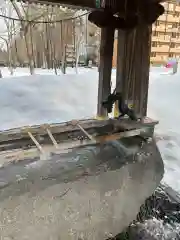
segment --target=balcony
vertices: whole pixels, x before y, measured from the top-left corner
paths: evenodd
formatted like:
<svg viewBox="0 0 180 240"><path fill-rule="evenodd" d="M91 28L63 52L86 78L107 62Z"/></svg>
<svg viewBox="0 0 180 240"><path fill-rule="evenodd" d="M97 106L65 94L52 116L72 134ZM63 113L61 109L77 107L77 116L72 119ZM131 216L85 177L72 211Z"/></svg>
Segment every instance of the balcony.
<svg viewBox="0 0 180 240"><path fill-rule="evenodd" d="M164 24L164 25L157 26L153 25L152 27L152 31L159 32L169 32L167 33L175 32L179 32L179 28L175 28L169 27Z"/></svg>
<svg viewBox="0 0 180 240"><path fill-rule="evenodd" d="M172 42L175 43L180 44L180 38L178 37L174 38L169 36L163 35L159 36L152 36L152 42L168 43Z"/></svg>
<svg viewBox="0 0 180 240"><path fill-rule="evenodd" d="M157 54L160 53L165 53L163 54L170 53L175 53L180 54L180 47L176 47L174 48L167 46L162 46L160 47L151 47L151 52L156 52Z"/></svg>
<svg viewBox="0 0 180 240"><path fill-rule="evenodd" d="M175 23L179 22L179 17L175 16L174 16L170 14L166 15L168 14L164 14L162 15L157 19L160 21L162 21L167 22L165 21Z"/></svg>
<svg viewBox="0 0 180 240"><path fill-rule="evenodd" d="M171 38L171 42L177 43L180 44L180 38L178 37L176 38Z"/></svg>
<svg viewBox="0 0 180 240"><path fill-rule="evenodd" d="M165 15L167 14L165 14L161 15L158 19L158 20L165 21L166 21L167 16Z"/></svg>
<svg viewBox="0 0 180 240"><path fill-rule="evenodd" d="M175 11L176 7L176 4L171 2L167 2L166 9L168 9L170 11Z"/></svg>
<svg viewBox="0 0 180 240"><path fill-rule="evenodd" d="M154 63L157 63L155 62L160 63L165 63L167 61L168 57L168 55L160 56L158 55L154 57L150 57L150 61Z"/></svg>
<svg viewBox="0 0 180 240"><path fill-rule="evenodd" d="M163 56L157 55L154 57L150 57L152 61L153 60L158 60L159 61L164 60L168 58L168 54Z"/></svg>
<svg viewBox="0 0 180 240"><path fill-rule="evenodd" d="M169 43L171 41L171 37L169 36L164 36L166 35L162 36L152 36L152 41L156 42L160 42Z"/></svg>
<svg viewBox="0 0 180 240"><path fill-rule="evenodd" d="M180 6L176 6L176 11L179 12L180 12Z"/></svg>
<svg viewBox="0 0 180 240"><path fill-rule="evenodd" d="M180 47L175 47L177 48L170 48L170 53L175 53L180 54Z"/></svg>
<svg viewBox="0 0 180 240"><path fill-rule="evenodd" d="M151 52L164 53L169 52L169 46L163 46L159 47L151 47Z"/></svg>

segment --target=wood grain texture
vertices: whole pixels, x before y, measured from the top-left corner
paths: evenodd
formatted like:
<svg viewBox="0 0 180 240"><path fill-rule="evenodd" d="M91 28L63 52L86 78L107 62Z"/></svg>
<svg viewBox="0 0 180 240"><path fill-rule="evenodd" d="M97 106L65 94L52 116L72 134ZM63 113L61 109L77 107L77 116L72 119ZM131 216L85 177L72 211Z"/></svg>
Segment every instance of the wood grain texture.
<svg viewBox="0 0 180 240"><path fill-rule="evenodd" d="M29 136L28 131L32 134L40 144L51 145L52 141L48 135L47 128L50 130L58 144L67 143L72 143L82 139L86 140L88 139L85 133L81 131L78 126L70 124L72 123L70 122L63 123L46 125L29 126L22 128L18 128L0 132L0 151L21 148L26 149L31 147L35 145L32 140ZM97 142L102 141L100 142L124 137L139 135L133 131L136 130L141 130L142 134L151 136L153 132L154 127L158 122L147 118L143 118L140 122L136 122L126 118L119 120L114 119L104 120L95 120L91 119L87 120L82 120L78 121L81 127L96 140L97 138Z"/></svg>
<svg viewBox="0 0 180 240"><path fill-rule="evenodd" d="M146 116L147 106L148 91L149 81L149 67L150 65L151 29L148 25L139 25L135 30L131 31L123 31L119 30L118 32L117 69L117 91L122 91L123 95L124 95L124 99L129 100L133 102L133 106L137 114L141 116Z"/></svg>

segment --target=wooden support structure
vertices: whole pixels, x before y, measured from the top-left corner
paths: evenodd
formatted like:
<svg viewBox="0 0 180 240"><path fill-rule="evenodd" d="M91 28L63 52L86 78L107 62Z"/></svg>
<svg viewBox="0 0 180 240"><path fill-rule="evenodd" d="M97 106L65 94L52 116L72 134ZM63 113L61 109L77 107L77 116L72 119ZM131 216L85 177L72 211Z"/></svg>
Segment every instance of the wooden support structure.
<svg viewBox="0 0 180 240"><path fill-rule="evenodd" d="M125 100L132 100L133 102L134 108L139 115L144 116L146 115L147 107L148 89L149 77L150 55L151 28L146 25L139 25L135 30L131 31L126 31L118 30L118 39L117 62L117 71L116 82L117 90L123 93Z"/></svg>
<svg viewBox="0 0 180 240"><path fill-rule="evenodd" d="M148 91L149 69L150 38L151 27L144 25L139 25L135 30L131 31L123 31L119 30L118 44L118 48L117 77L117 90L122 92L127 100L132 100L136 111L139 115L146 116L147 100ZM101 30L100 66L99 80L98 103L98 108L97 113L98 117L103 117L107 116L106 110L102 108L101 102L109 95L110 91L110 83L112 63L113 48L114 36L114 29L105 28ZM119 12L124 14L124 7L126 4L126 0L119 1L115 0L47 0L32 0L31 2L43 4L43 3L63 5L69 6L73 8L92 9L102 9L107 8L115 12Z"/></svg>
<svg viewBox="0 0 180 240"><path fill-rule="evenodd" d="M125 117L121 119L105 119L100 121L95 119L75 120L58 124L40 125L14 129L0 132L0 208L4 210L0 223L4 227L0 229L0 236L4 239L36 239L40 240L49 239L53 240L62 239L84 239L88 240L111 239L130 225L136 217L143 204L159 185L163 177L164 171L163 162L159 151L153 138L154 128L157 122L145 117L137 121ZM123 92L125 99L134 100L135 110L142 115L146 115L147 98L149 74L150 28L146 26L138 26L137 30L119 32L117 79L117 90ZM103 28L101 34L98 103L97 115L101 117L107 116L107 112L102 106L102 101L107 99L111 91L111 77L115 24L110 28ZM126 10L127 0L29 0L29 2L42 2L59 3L77 6L97 8L103 7L117 10Z"/></svg>
<svg viewBox="0 0 180 240"><path fill-rule="evenodd" d="M86 139L92 143L92 141L98 143L98 142L107 141L107 139L114 139L114 140L131 136L140 135L146 138L152 137L154 129L154 127L158 122L148 118L143 118L140 122L136 122L125 118L120 121L115 119L103 120L99 121L94 119L74 121L64 123L56 124L45 125L42 127L41 125L33 126L26 128L17 128L5 131L0 131L0 151L10 150L19 148L23 149L27 149L33 147L34 145L38 148L40 152L43 152L43 145L52 145L52 141L55 148L59 148L63 143L73 145L80 139L86 140ZM53 141L51 140L53 135ZM84 143L87 144L87 142Z"/></svg>
<svg viewBox="0 0 180 240"><path fill-rule="evenodd" d="M106 117L107 115L106 108L105 110L102 106L102 101L106 99L110 93L111 91L111 77L112 63L113 53L114 39L114 35L115 29L111 28L103 28L101 31L101 36L100 55L100 59L99 76L99 80L98 99L98 106L97 115L100 117Z"/></svg>

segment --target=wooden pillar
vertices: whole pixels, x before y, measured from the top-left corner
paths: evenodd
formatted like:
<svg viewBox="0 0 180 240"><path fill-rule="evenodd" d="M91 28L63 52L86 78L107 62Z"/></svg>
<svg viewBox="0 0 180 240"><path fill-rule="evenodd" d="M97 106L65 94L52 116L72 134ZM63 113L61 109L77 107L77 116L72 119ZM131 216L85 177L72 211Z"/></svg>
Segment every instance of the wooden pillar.
<svg viewBox="0 0 180 240"><path fill-rule="evenodd" d="M141 116L146 116L147 106L148 91L149 79L150 53L151 43L151 28L145 25L139 25L135 30L131 31L124 31L118 30L118 39L117 62L117 72L116 81L117 91L122 91L123 95L126 100L132 100L134 108L137 114Z"/></svg>
<svg viewBox="0 0 180 240"><path fill-rule="evenodd" d="M111 92L111 80L112 60L113 55L114 37L114 29L112 28L103 28L101 31L101 35L100 54L100 59L99 76L99 80L98 99L98 105L97 114L99 117L103 117L107 116L107 111L102 106L102 101L106 99Z"/></svg>

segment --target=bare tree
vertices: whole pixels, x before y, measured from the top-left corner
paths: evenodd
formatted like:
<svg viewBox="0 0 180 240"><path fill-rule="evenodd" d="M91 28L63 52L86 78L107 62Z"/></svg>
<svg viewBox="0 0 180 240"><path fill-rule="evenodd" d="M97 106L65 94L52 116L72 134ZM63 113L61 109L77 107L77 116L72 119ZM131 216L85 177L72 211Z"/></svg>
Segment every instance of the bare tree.
<svg viewBox="0 0 180 240"><path fill-rule="evenodd" d="M80 54L81 53L80 50L82 50L84 46L83 46L85 43L86 36L85 35L86 31L86 27L87 27L85 23L85 19L83 15L82 17L77 17L76 21L75 22L75 46L76 54L76 58L75 69L77 74L78 72L78 66ZM75 13L78 15L78 14L81 15L81 13L79 12Z"/></svg>
<svg viewBox="0 0 180 240"><path fill-rule="evenodd" d="M27 53L28 60L29 62L30 74L32 75L34 72L34 65L33 46L33 42L32 35L33 29L35 25L35 21L39 20L40 19L46 14L49 14L44 6L39 6L38 8L31 4L19 4L15 1L11 1L13 7L17 15L20 20L21 28L21 34L25 35L24 36Z"/></svg>
<svg viewBox="0 0 180 240"><path fill-rule="evenodd" d="M5 44L7 49L8 59L8 67L11 75L13 75L13 60L12 49L13 37L16 33L16 30L13 21L6 18L2 19L4 20L5 27L4 32L0 34L0 38L4 41ZM0 7L0 11L2 15L9 17L11 17L13 13L13 9L11 4L7 1L4 1L4 5L3 3Z"/></svg>
<svg viewBox="0 0 180 240"><path fill-rule="evenodd" d="M76 69L78 69L78 65L81 47L83 46L85 38L85 25L82 17L73 20L74 17L83 14L67 8L37 5L6 0L6 4L2 7L0 7L2 14L6 16L5 20L6 30L5 30L7 37L0 33L0 38L5 43L8 53L8 61L9 69L13 69L13 61L24 65L28 62L30 70L30 74L33 74L35 67L55 68L55 74L57 74L57 68L61 65L61 69L65 74L67 56L68 52L67 49L74 44L73 57L75 54ZM18 21L9 20L8 17L18 18ZM73 26L75 22L75 27Z"/></svg>
<svg viewBox="0 0 180 240"><path fill-rule="evenodd" d="M67 59L67 54L68 44L72 45L73 39L72 33L73 31L73 20L63 21L63 19L67 19L66 14L67 16L67 9L62 16L61 31L61 70L64 75L66 73ZM73 18L75 15L75 11L72 11L68 12L69 17ZM64 14L64 18L63 16Z"/></svg>

